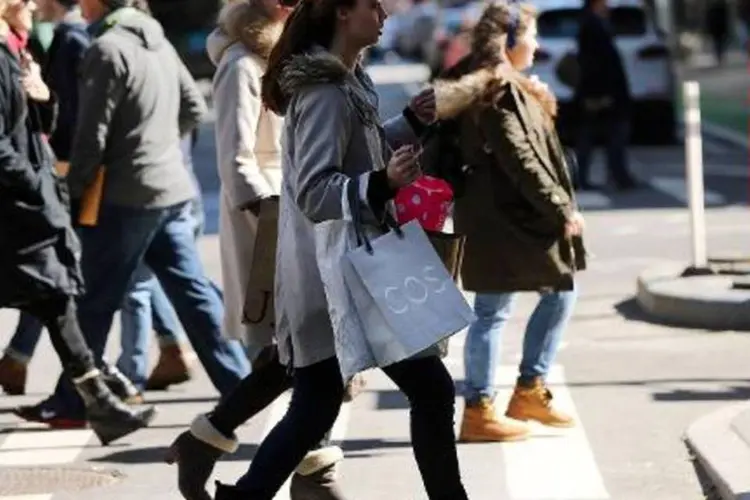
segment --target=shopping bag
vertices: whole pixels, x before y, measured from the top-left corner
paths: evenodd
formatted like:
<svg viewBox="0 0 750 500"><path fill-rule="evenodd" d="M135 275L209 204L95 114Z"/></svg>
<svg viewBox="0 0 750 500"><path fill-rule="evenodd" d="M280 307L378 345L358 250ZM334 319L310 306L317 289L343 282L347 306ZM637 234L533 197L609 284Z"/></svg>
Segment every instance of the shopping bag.
<svg viewBox="0 0 750 500"><path fill-rule="evenodd" d="M274 280L278 229L279 197L274 196L261 201L258 216L257 227L250 271L247 281L243 311L243 322L247 324L267 324L273 331L273 324L275 320L274 299Z"/></svg>
<svg viewBox="0 0 750 500"><path fill-rule="evenodd" d="M385 220L392 230L371 240L361 224L358 210L354 209L354 228L359 246L345 254L342 267L344 281L351 294L366 339L375 362L381 367L402 361L423 352L466 327L475 319L474 313L438 255L420 224L414 220L400 227L386 214Z"/></svg>
<svg viewBox="0 0 750 500"><path fill-rule="evenodd" d="M106 170L105 166L100 166L97 170L94 178L91 184L86 187L81 198L80 210L78 222L81 226L95 227L98 223L99 214L103 195Z"/></svg>
<svg viewBox="0 0 750 500"><path fill-rule="evenodd" d="M434 249L445 266L448 272L456 283L458 282L464 252L465 240L465 236L453 233L448 233L433 231L426 231L428 238Z"/></svg>

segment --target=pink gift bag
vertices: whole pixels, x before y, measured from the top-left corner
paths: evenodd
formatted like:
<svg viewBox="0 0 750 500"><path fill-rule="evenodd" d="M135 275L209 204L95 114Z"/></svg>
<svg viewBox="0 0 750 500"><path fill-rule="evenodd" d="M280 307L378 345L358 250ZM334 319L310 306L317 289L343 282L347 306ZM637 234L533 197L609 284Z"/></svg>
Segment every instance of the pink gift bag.
<svg viewBox="0 0 750 500"><path fill-rule="evenodd" d="M400 225L416 219L426 231L441 231L450 213L453 196L453 190L447 182L441 179L424 175L408 186L401 188L394 199L397 215L397 220Z"/></svg>

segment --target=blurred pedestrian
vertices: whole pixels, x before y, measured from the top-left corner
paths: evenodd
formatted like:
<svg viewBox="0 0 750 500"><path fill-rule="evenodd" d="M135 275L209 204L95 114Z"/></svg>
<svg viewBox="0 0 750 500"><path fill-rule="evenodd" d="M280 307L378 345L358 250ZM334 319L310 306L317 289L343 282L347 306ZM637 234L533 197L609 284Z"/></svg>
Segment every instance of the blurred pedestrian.
<svg viewBox="0 0 750 500"><path fill-rule="evenodd" d="M711 39L713 51L718 65L723 65L726 53L731 36L731 31L730 27L731 21L730 8L727 0L712 0L707 7L706 14L706 30Z"/></svg>
<svg viewBox="0 0 750 500"><path fill-rule="evenodd" d="M616 45L612 28L609 21L607 0L585 0L577 39L578 51L579 78L575 90L574 98L579 118L579 126L577 142L577 164L576 180L579 188L585 190L596 189L590 179L591 157L596 141L605 140L606 162L610 178L621 191L636 188L637 184L629 170L627 150L630 138L630 119L632 103L628 79L621 55Z"/></svg>
<svg viewBox="0 0 750 500"><path fill-rule="evenodd" d="M79 114L68 179L72 198L78 206L73 212L76 217L85 191L94 189L101 181L100 205L87 225L80 228L83 251L82 266L87 291L78 301L80 326L97 359L102 358L114 314L119 308L138 267L144 261L158 278L173 305L197 354L215 387L223 395L227 394L249 373L249 364L239 343L225 340L221 334L223 307L220 296L205 275L196 246L190 201L196 196L196 185L184 165L180 147L181 137L193 129L206 111L199 90L156 20L129 6L129 0L80 0L80 6L94 40L82 64ZM65 381L61 379L53 396L35 407L37 411L72 419L81 418L80 402Z"/></svg>
<svg viewBox="0 0 750 500"><path fill-rule="evenodd" d="M44 137L52 128L56 103L49 89L42 79L40 66L13 46L8 35L20 27L27 31L31 26L34 1L0 0L0 36L0 85L2 89L0 143L0 215L3 221L0 225L0 306L18 309L34 316L46 326L63 368L65 380L73 386L82 399L82 419L88 422L102 443L106 444L147 425L154 417L154 408L137 410L127 407L112 394L96 366L77 319L75 298L84 292L80 263L80 245L72 227L69 213L67 188L54 169L54 158Z"/></svg>

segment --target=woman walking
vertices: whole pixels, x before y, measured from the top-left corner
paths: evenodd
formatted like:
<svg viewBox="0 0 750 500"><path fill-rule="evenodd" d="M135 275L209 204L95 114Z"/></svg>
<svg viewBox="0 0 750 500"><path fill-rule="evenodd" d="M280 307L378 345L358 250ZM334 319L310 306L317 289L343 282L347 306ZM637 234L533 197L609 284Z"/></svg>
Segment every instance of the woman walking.
<svg viewBox="0 0 750 500"><path fill-rule="evenodd" d="M294 369L293 396L287 413L259 447L248 472L233 486L218 485L217 499L271 500L301 459L330 428L338 415L344 390L325 293L317 265L316 252L327 252L327 248L316 248L315 224L344 218L342 203L350 182L359 181L362 217L375 229L396 189L414 181L421 174L412 146L404 146L390 154L385 138L392 144L413 142L421 121L431 121L434 114L434 93L429 91L417 96L403 116L380 126L375 88L359 63L362 50L378 41L386 15L379 0L303 0L288 20L278 43L272 51L262 87L263 104L286 117L276 282L277 338L281 361ZM454 388L452 379L437 355L399 362L383 370L408 397L411 408L411 430L415 457L430 500L461 500L467 498L460 476L453 426Z"/></svg>
<svg viewBox="0 0 750 500"><path fill-rule="evenodd" d="M585 254L582 242L583 220L577 206L563 150L555 130L556 100L544 84L521 73L532 65L537 46L536 11L530 4L492 4L485 10L474 30L473 50L460 66L463 74L453 81L437 81L439 119L457 121L463 162L473 167L455 207L455 229L467 237L461 272L463 288L476 293L475 310L478 320L470 327L464 352L467 375L466 407L459 437L465 441L505 441L526 438L530 431L521 421L534 420L557 428L575 425L572 417L554 407L545 380L576 302L574 274L585 267ZM496 416L494 405L494 383L503 326L510 317L514 297L518 291L540 291L540 302L527 323L518 380L506 413L508 419Z"/></svg>
<svg viewBox="0 0 750 500"><path fill-rule="evenodd" d="M0 248L0 308L14 308L34 316L46 327L65 374L71 379L84 404L86 419L101 442L106 444L148 425L155 413L152 407L138 410L127 407L113 395L94 363L93 356L83 337L77 317L76 299L83 291L80 263L80 244L73 230L69 213L68 195L64 180L55 173L54 158L44 136L49 134L54 124L54 98L42 80L39 65L27 58L19 58L10 46L11 25L19 23L31 26L34 3L21 0L0 0L0 154Z"/></svg>
<svg viewBox="0 0 750 500"><path fill-rule="evenodd" d="M242 321L247 282L257 238L275 238L275 234L258 234L258 218L261 207L268 199L279 194L282 176L280 141L283 123L282 117L263 107L260 99L261 79L271 51L293 6L290 0L242 0L227 4L220 13L218 27L209 37L207 51L217 68L213 83L216 124L217 163L221 182L220 237L225 305L224 331L244 342L253 361L253 371L207 415L198 415L188 431L181 434L171 446L166 460L177 463L179 489L187 500L208 500L205 484L222 453L233 453L238 446L235 430L275 400L293 384L289 371L279 362L271 325L244 325ZM336 482L336 466L344 456L339 447L331 446L327 435L298 465L291 481L292 500L342 500L343 496Z"/></svg>

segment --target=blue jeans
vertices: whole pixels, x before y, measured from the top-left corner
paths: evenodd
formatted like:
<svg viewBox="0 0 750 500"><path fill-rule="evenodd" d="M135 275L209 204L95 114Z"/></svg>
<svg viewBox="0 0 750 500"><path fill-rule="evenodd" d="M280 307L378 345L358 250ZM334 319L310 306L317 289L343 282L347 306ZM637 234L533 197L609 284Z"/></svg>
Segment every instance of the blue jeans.
<svg viewBox="0 0 750 500"><path fill-rule="evenodd" d="M151 330L155 330L160 346L174 345L184 343L185 339L177 314L158 280L151 270L143 263L136 272L130 289L123 302L121 310L121 353L117 362L118 369L130 379L139 390L144 390L147 379L148 358ZM203 229L202 197L198 196L191 203L191 215L194 225L194 235L196 239L200 237ZM212 287L223 301L221 291L211 282Z"/></svg>
<svg viewBox="0 0 750 500"><path fill-rule="evenodd" d="M26 364L30 361L43 332L43 324L35 317L26 312L21 312L17 326L13 336L5 352L11 358L19 362Z"/></svg>
<svg viewBox="0 0 750 500"><path fill-rule="evenodd" d="M511 315L516 292L495 294L476 294L474 308L477 319L469 328L464 351L466 378L465 398L470 405L484 397L494 398L494 386L497 367L500 361L500 348L502 331ZM573 312L577 297L577 290L570 291L546 292L541 294L538 304L528 320L524 337L522 360L519 369L519 381L527 382L539 377L545 378L557 352L561 338Z"/></svg>
<svg viewBox="0 0 750 500"><path fill-rule="evenodd" d="M152 330L155 330L160 346L184 343L184 336L177 314L155 275L146 265L142 264L137 271L130 289L122 304L121 313L121 352L117 362L118 369L130 379L139 390L144 390L148 375L148 356Z"/></svg>
<svg viewBox="0 0 750 500"><path fill-rule="evenodd" d="M120 307L138 269L144 263L153 271L173 305L191 343L214 386L223 395L227 394L251 371L240 342L227 340L221 334L223 307L221 299L205 274L197 250L194 234L195 224L190 212L190 203L186 202L171 207L159 209L138 209L106 205L102 205L97 226L79 228L79 234L83 247L82 266L87 291L78 301L79 322L87 342L97 359L102 359L114 314ZM57 411L70 418L81 418L84 413L82 402L67 379L60 378L51 402Z"/></svg>

